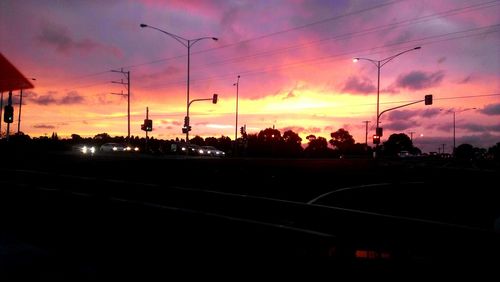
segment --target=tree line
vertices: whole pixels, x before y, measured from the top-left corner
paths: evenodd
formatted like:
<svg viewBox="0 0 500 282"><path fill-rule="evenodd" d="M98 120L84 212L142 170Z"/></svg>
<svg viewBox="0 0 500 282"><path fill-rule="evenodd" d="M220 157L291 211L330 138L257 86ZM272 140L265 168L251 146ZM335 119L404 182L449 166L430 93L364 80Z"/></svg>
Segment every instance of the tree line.
<svg viewBox="0 0 500 282"><path fill-rule="evenodd" d="M421 154L421 150L414 146L409 136L403 133L393 134L377 148L372 147L364 143L357 143L349 131L341 128L330 134L330 140L320 136L308 135L304 141L295 131L287 130L282 134L280 130L272 128L266 128L254 134L248 134L244 132L236 142L227 136L203 138L197 135L191 139L189 143L201 146L212 146L224 151L229 156L252 157L307 158L371 157L375 149L379 151L380 155L388 157L396 157L401 150L417 156ZM2 145L29 147L46 150L69 150L73 147L82 144L92 145L97 147L110 142L126 144L139 147L142 152L158 154L174 154L173 148L185 144L185 140L179 138L167 140L159 139L151 137L147 139L137 136L126 137L118 136L113 137L106 133L100 133L92 137L82 137L77 134L72 134L70 138L59 138L56 131L50 136L31 137L22 133L10 136L9 142L4 138L0 140ZM455 157L464 159L489 158L500 159L500 142L488 149L474 147L469 144L461 144L456 148Z"/></svg>

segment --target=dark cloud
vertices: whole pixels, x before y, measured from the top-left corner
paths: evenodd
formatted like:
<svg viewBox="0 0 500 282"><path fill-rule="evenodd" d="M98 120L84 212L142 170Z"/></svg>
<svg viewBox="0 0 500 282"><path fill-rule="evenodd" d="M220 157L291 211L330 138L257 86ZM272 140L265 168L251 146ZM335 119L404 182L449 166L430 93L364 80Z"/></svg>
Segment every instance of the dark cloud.
<svg viewBox="0 0 500 282"><path fill-rule="evenodd" d="M460 84L466 84L472 80L473 79L472 75L468 75L468 76L457 82Z"/></svg>
<svg viewBox="0 0 500 282"><path fill-rule="evenodd" d="M362 94L373 94L376 90L377 89L373 82L370 79L366 78L359 78L355 76L350 76L344 84L342 88L343 93L344 92Z"/></svg>
<svg viewBox="0 0 500 282"><path fill-rule="evenodd" d="M296 133L304 132L305 130L305 128L304 127L294 126L291 126L287 127L280 129L280 132L284 133L285 132L289 130L290 130Z"/></svg>
<svg viewBox="0 0 500 282"><path fill-rule="evenodd" d="M296 95L295 95L293 90L289 92L283 99L284 100L296 97Z"/></svg>
<svg viewBox="0 0 500 282"><path fill-rule="evenodd" d="M389 120L393 121L406 120L410 119L418 115L418 111L412 110L396 110L389 113Z"/></svg>
<svg viewBox="0 0 500 282"><path fill-rule="evenodd" d="M489 115L500 115L500 103L496 103L498 104L490 104L485 106L484 108L479 110L482 114Z"/></svg>
<svg viewBox="0 0 500 282"><path fill-rule="evenodd" d="M428 109L421 111L420 116L424 117L425 118L430 118L440 114L440 109L434 108L432 109Z"/></svg>
<svg viewBox="0 0 500 282"><path fill-rule="evenodd" d="M307 128L303 131L306 133L319 133L321 132L321 128L314 127L311 127Z"/></svg>
<svg viewBox="0 0 500 282"><path fill-rule="evenodd" d="M397 121L389 123L384 125L383 128L388 130L399 131L410 129L414 127L420 126L420 125L417 121L409 120L400 120L402 121Z"/></svg>
<svg viewBox="0 0 500 282"><path fill-rule="evenodd" d="M417 118L421 117L426 118L430 118L435 116L441 113L439 109L426 109L424 110L399 110L391 111L388 116L389 120L391 121L408 120L413 118Z"/></svg>
<svg viewBox="0 0 500 282"><path fill-rule="evenodd" d="M77 104L83 103L85 99L80 94L75 91L70 91L72 92L69 92L62 98L58 101L58 104L64 105Z"/></svg>
<svg viewBox="0 0 500 282"><path fill-rule="evenodd" d="M47 105L54 104L57 102L55 98L50 95L42 95L38 97L37 97L31 100L35 103L41 105Z"/></svg>
<svg viewBox="0 0 500 282"><path fill-rule="evenodd" d="M41 129L55 129L55 126L50 125L38 124L37 125L33 125L34 128Z"/></svg>
<svg viewBox="0 0 500 282"><path fill-rule="evenodd" d="M492 125L484 125L473 123L466 123L468 124L463 124L459 125L459 128L465 129L471 132L500 132L500 124Z"/></svg>
<svg viewBox="0 0 500 282"><path fill-rule="evenodd" d="M396 81L396 86L402 88L406 88L412 90L417 90L424 89L436 86L440 84L444 77L444 71L439 71L432 73L428 73L421 71L413 71L409 73L399 76Z"/></svg>
<svg viewBox="0 0 500 282"><path fill-rule="evenodd" d="M48 92L48 94L41 95L33 94L29 99L29 101L39 105L65 105L80 104L84 102L85 98L75 91L71 91L61 98L54 98L54 96L58 93L56 92Z"/></svg>
<svg viewBox="0 0 500 282"><path fill-rule="evenodd" d="M40 26L41 30L37 38L40 42L54 47L59 52L68 55L75 52L80 53L89 53L96 50L104 51L113 55L116 57L121 57L122 55L121 51L117 48L112 46L106 46L87 38L80 40L76 40L71 37L68 29L63 26L48 22L43 22Z"/></svg>

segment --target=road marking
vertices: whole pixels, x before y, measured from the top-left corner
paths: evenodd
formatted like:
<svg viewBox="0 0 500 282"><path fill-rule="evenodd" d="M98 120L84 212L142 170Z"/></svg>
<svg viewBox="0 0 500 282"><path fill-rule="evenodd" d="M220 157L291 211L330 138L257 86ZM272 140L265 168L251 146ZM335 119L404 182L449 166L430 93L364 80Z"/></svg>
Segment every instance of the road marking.
<svg viewBox="0 0 500 282"><path fill-rule="evenodd" d="M301 228L279 224L272 223L256 220L237 217L231 216L215 213L185 208L175 207L152 203L134 200L127 200L127 199L111 197L111 200L127 203L140 204L146 206L162 209L172 210L177 211L194 214L200 214L206 216L221 218L229 220L260 225L295 231L324 237L329 237L334 238L334 235L322 232Z"/></svg>
<svg viewBox="0 0 500 282"><path fill-rule="evenodd" d="M359 189L364 188L375 187L388 185L391 183L378 183L374 184L369 184L365 185L351 186L337 189L333 190L330 191L320 195L317 197L307 202L307 204L312 204L322 198L335 193L347 190Z"/></svg>

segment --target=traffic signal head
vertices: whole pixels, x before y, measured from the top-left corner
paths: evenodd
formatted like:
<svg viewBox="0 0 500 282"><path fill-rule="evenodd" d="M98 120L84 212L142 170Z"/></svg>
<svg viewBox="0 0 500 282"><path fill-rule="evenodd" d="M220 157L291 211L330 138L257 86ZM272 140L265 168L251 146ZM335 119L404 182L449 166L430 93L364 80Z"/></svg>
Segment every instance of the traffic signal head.
<svg viewBox="0 0 500 282"><path fill-rule="evenodd" d="M12 123L13 121L13 117L14 111L12 106L10 105L6 105L4 108L4 122L8 123Z"/></svg>
<svg viewBox="0 0 500 282"><path fill-rule="evenodd" d="M380 136L376 135L373 135L373 144L380 144Z"/></svg>
<svg viewBox="0 0 500 282"><path fill-rule="evenodd" d="M212 100L213 104L216 104L218 100L218 94L213 94L213 99Z"/></svg>
<svg viewBox="0 0 500 282"><path fill-rule="evenodd" d="M153 125L152 120L148 119L146 119L145 122L145 126L147 131L152 131L153 127Z"/></svg>
<svg viewBox="0 0 500 282"><path fill-rule="evenodd" d="M432 105L433 101L433 97L431 93L430 95L425 95L425 105Z"/></svg>
<svg viewBox="0 0 500 282"><path fill-rule="evenodd" d="M377 127L376 130L376 135L380 137L381 136L383 136L383 128L379 127Z"/></svg>

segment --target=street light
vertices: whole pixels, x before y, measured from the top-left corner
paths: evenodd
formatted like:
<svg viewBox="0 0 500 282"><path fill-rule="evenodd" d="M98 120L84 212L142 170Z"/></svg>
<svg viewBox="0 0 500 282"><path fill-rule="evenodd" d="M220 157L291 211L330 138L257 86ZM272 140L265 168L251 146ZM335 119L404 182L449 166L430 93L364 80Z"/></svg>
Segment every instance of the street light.
<svg viewBox="0 0 500 282"><path fill-rule="evenodd" d="M22 96L23 98L23 90L21 87L20 92L19 108L18 117L18 124L17 133L19 136L20 132L21 118ZM31 80L35 81L37 79L35 78L31 78Z"/></svg>
<svg viewBox="0 0 500 282"><path fill-rule="evenodd" d="M232 85L235 86L236 86L236 110L235 127L235 153L236 153L238 146L237 138L238 126L238 105L239 87L239 83L240 75L238 75L237 80L237 82Z"/></svg>
<svg viewBox="0 0 500 282"><path fill-rule="evenodd" d="M377 113L376 128L378 132L379 124L379 102L380 82L380 69L386 64L393 59L405 53L415 50L421 49L420 45L417 47L413 48L399 53L386 58L381 60L375 60L367 58L363 58L359 57L353 58L353 62L355 63L359 61L360 60L366 60L371 62L376 66L378 70L377 87ZM378 148L378 143L377 146Z"/></svg>
<svg viewBox="0 0 500 282"><path fill-rule="evenodd" d="M453 155L455 155L456 145L456 113L458 113L470 110L474 110L477 108L467 108L457 111L453 110L449 110L453 113L453 151Z"/></svg>
<svg viewBox="0 0 500 282"><path fill-rule="evenodd" d="M147 27L150 28L157 30L163 33L168 35L180 43L187 48L188 52L187 69L187 97L186 108L187 106L186 113L187 113L186 120L189 120L189 106L190 102L189 98L190 88L190 50L191 46L195 44L195 43L204 39L211 39L217 42L218 38L214 37L202 37L194 39L186 39L180 36L174 34L152 26L145 24L140 24L140 27L143 28ZM186 132L186 143L189 143L189 128Z"/></svg>

